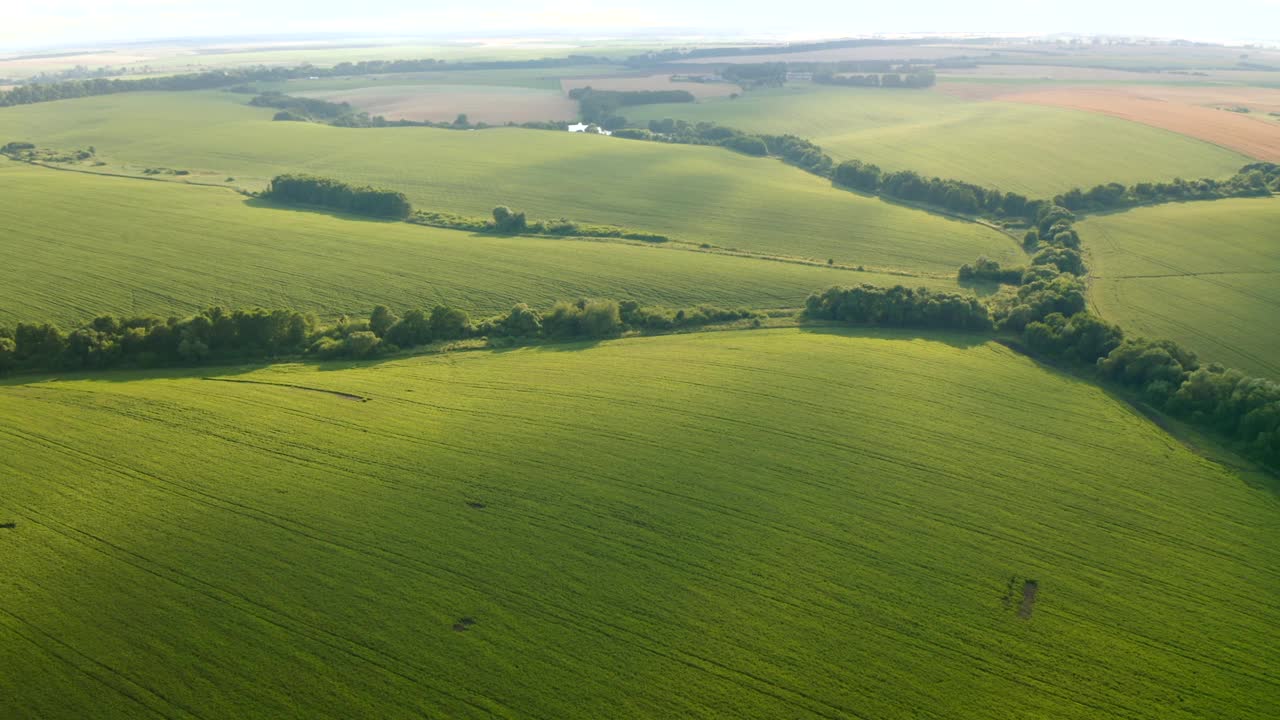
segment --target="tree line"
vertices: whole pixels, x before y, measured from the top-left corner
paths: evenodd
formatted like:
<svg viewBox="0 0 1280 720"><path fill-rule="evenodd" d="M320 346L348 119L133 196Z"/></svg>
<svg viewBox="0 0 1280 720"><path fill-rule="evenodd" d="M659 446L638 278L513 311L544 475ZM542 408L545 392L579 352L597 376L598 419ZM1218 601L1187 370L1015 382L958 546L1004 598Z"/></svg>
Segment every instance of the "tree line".
<svg viewBox="0 0 1280 720"><path fill-rule="evenodd" d="M842 86L865 87L900 88L928 88L936 84L936 74L931 70L922 70L905 74L892 73L866 74L861 75L855 74L815 73L812 78L815 83Z"/></svg>
<svg viewBox="0 0 1280 720"><path fill-rule="evenodd" d="M485 61L451 62L434 59L346 62L327 68L305 64L293 67L271 67L263 66L142 78L124 79L98 77L43 84L25 84L0 93L0 107L127 92L152 91L183 91L217 89L253 82L276 82L288 80L390 73L563 67L582 64L614 64L611 58L571 55L566 57L515 61Z"/></svg>
<svg viewBox="0 0 1280 720"><path fill-rule="evenodd" d="M513 234L545 235L563 237L616 238L658 243L668 242L670 238L666 235L616 226L584 223L564 218L529 220L524 211L516 211L506 206L498 206L493 209L490 218L466 216L445 212L417 210L407 219L410 223L475 232Z"/></svg>
<svg viewBox="0 0 1280 720"><path fill-rule="evenodd" d="M338 211L391 219L406 219L412 214L412 207L404 193L365 186L355 186L330 178L298 174L277 175L259 197L286 204L319 206Z"/></svg>
<svg viewBox="0 0 1280 720"><path fill-rule="evenodd" d="M186 318L124 317L102 315L66 333L52 323L18 323L15 329L0 327L0 374L15 371L50 371L187 366L274 359L289 356L369 358L435 343L483 337L496 346L543 339L613 338L627 331L653 332L757 318L753 311L703 305L681 309L647 306L631 300L582 299L557 302L544 312L519 303L506 313L475 321L462 309L441 304L429 310L411 309L398 315L385 305L376 306L366 321L343 316L330 325L321 324L315 316L288 309L236 309L213 307Z"/></svg>
<svg viewBox="0 0 1280 720"><path fill-rule="evenodd" d="M1100 211L1148 204L1194 200L1207 200L1231 197L1257 197L1280 191L1280 164L1265 162L1246 164L1231 177L1222 181L1206 178L1190 181L1179 178L1169 182L1145 182L1127 186L1117 183L1100 184L1086 191L1075 188L1054 198L1054 204L1075 211Z"/></svg>
<svg viewBox="0 0 1280 720"><path fill-rule="evenodd" d="M347 102L336 103L320 99L292 96L273 91L260 94L250 100L248 104L257 107L277 108L281 111L275 116L274 120L296 120L300 121L331 120L354 113L352 106Z"/></svg>
<svg viewBox="0 0 1280 720"><path fill-rule="evenodd" d="M746 154L757 156L772 156L820 176L829 177L833 161L818 146L807 140L793 135L750 134L729 127L707 122L694 123L668 118L660 120L651 120L646 128L627 128L615 131L613 136L621 138L681 144L721 146Z"/></svg>
<svg viewBox="0 0 1280 720"><path fill-rule="evenodd" d="M651 104L682 103L690 103L695 101L695 97L687 90L655 90L633 91L597 90L589 87L571 89L568 96L579 103L581 117L584 122L597 124L606 129L612 130L624 127L628 121L617 112L624 107Z"/></svg>
<svg viewBox="0 0 1280 720"><path fill-rule="evenodd" d="M804 318L871 326L986 331L993 327L989 308L977 298L969 295L930 291L926 288L913 289L900 285L889 288L864 284L854 287L832 287L808 297L803 313Z"/></svg>

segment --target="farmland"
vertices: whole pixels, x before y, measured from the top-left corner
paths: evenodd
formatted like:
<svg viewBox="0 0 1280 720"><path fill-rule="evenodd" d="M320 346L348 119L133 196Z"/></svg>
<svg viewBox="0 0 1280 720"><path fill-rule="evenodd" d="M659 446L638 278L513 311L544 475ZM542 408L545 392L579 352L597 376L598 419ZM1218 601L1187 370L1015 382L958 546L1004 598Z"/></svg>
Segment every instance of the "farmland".
<svg viewBox="0 0 1280 720"><path fill-rule="evenodd" d="M752 158L719 148L676 146L546 131L503 129L468 132L411 127L361 130L306 123L270 122L271 112L245 106L243 96L217 92L119 95L11 108L0 114L0 137L22 138L53 147L95 147L106 169L136 172L154 166L189 170L194 178L219 183L232 176L236 186L259 189L275 174L302 171L401 189L419 208L484 215L500 203L524 210L534 217L561 217L659 232L680 240L759 252L849 263L873 269L948 274L981 254L1008 262L1022 257L1015 241L996 231L832 188L829 182L772 159Z"/></svg>
<svg viewBox="0 0 1280 720"><path fill-rule="evenodd" d="M544 308L556 300L582 296L631 297L642 302L672 306L711 303L762 308L799 306L810 291L833 284L865 282L955 289L954 279L897 277L646 246L521 237L479 236L462 232L258 206L227 190L36 169L13 163L0 163L0 220L6 229L0 240L6 261L0 269L0 325L22 320L85 321L100 313L189 313L211 305L289 307L331 318L343 313L363 316L378 302L401 308L447 303L478 314L499 312L522 300Z"/></svg>
<svg viewBox="0 0 1280 720"><path fill-rule="evenodd" d="M349 90L311 91L299 94L335 102L345 102L362 111L392 119L441 122L452 121L460 114L465 114L472 123L504 124L511 122L577 120L578 104L556 91L489 85L382 85Z"/></svg>
<svg viewBox="0 0 1280 720"><path fill-rule="evenodd" d="M1275 228L1280 221L1280 199L1238 199L1159 206L1094 217L1080 223L1080 232L1093 259L1092 301L1103 316L1139 334L1173 339L1195 350L1207 361L1216 361L1280 379L1280 246L1276 242Z"/></svg>
<svg viewBox="0 0 1280 720"><path fill-rule="evenodd" d="M1274 495L1198 457L1094 386L1052 373L997 345L957 336L774 330L647 338L358 364L21 379L0 384L0 467L8 478L0 504L0 543L13 581L0 600L0 694L19 716L191 716L904 717L921 707L945 718L1264 718L1280 697L1274 597L1280 586ZM1039 588L1022 614L1025 581Z"/></svg>
<svg viewBox="0 0 1280 720"><path fill-rule="evenodd" d="M954 178L1038 197L1051 196L1077 186L1087 187L1112 181L1126 183L1182 177L1216 177L1228 175L1249 160L1245 155L1167 131L1088 112L1000 102L967 101L938 92L826 87L799 85L793 88L750 92L735 100L706 101L695 104L645 106L626 109L629 120L642 122L667 117L697 121L710 121L755 132L791 133L810 139L837 159L860 159L890 170L913 170L930 175Z"/></svg>
<svg viewBox="0 0 1280 720"><path fill-rule="evenodd" d="M1263 118L1201 105L1193 101L1214 97L1215 93L1192 94L1161 89L1153 92L1140 87L1105 89L1073 89L1032 91L1001 96L1008 101L1060 107L1099 113L1156 127L1203 140L1260 160L1280 161L1280 129ZM1225 103L1248 103L1261 97L1261 108L1274 107L1280 100L1280 91L1254 90L1215 94Z"/></svg>

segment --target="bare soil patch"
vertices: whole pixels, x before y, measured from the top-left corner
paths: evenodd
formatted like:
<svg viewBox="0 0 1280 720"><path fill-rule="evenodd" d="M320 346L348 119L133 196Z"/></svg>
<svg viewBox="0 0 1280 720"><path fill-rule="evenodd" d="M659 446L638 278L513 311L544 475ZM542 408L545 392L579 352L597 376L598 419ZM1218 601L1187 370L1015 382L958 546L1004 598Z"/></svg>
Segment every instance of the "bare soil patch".
<svg viewBox="0 0 1280 720"><path fill-rule="evenodd" d="M573 120L579 115L577 103L554 91L502 86L430 85L390 85L326 92L311 92L298 94L338 102L347 102L359 110L391 119L422 121L452 121L460 114L466 114L472 123L504 124L510 122Z"/></svg>
<svg viewBox="0 0 1280 720"><path fill-rule="evenodd" d="M1253 93L1268 93L1264 88L1225 88L1221 93L1215 88L1167 88L1134 87L1130 88L1081 88L1007 93L994 98L1000 100L1054 106L1100 113L1165 129L1231 149L1260 160L1280 161L1280 127L1266 119L1265 115L1237 113L1196 104L1191 100L1202 100L1209 97L1262 97ZM1200 90L1216 92L1207 94Z"/></svg>
<svg viewBox="0 0 1280 720"><path fill-rule="evenodd" d="M681 81L672 81L670 74L636 76L608 75L571 77L562 78L560 82L562 90L566 94L572 89L590 86L597 90L634 91L685 90L699 99L721 97L726 97L735 92L740 92L740 87L731 83L705 83Z"/></svg>

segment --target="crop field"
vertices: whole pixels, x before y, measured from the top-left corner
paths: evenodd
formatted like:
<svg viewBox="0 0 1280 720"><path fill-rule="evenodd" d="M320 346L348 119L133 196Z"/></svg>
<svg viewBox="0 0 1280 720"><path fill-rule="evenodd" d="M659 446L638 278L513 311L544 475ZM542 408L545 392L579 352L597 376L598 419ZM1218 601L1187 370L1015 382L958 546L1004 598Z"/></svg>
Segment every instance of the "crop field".
<svg viewBox="0 0 1280 720"><path fill-rule="evenodd" d="M1093 259L1092 301L1102 316L1135 333L1174 340L1196 351L1204 361L1214 361L1280 380L1280 235L1280 200L1268 198L1225 200L1157 206L1090 218L1079 224L1080 234Z"/></svg>
<svg viewBox="0 0 1280 720"><path fill-rule="evenodd" d="M750 131L795 134L812 140L837 159L858 159L878 164L886 170L908 170L992 186L1037 197L1051 196L1077 186L1086 187L1108 182L1128 183L1184 177L1216 177L1228 175L1250 160L1245 155L1164 130L1088 112L1001 102L970 102L939 92L805 86L750 92L739 98L680 105L653 105L625 109L627 118L640 122L667 117L697 121L710 121Z"/></svg>
<svg viewBox="0 0 1280 720"><path fill-rule="evenodd" d="M1002 347L955 336L779 330L698 334L354 364L29 378L0 383L0 466L7 479L0 501L0 546L10 578L0 602L0 694L16 716L103 717L853 717L1022 718L1268 718L1279 699L1280 543L1274 494L1198 457L1097 388L1044 369Z"/></svg>
<svg viewBox="0 0 1280 720"><path fill-rule="evenodd" d="M264 90L274 90L290 94L301 95L316 91L355 90L386 85L416 85L425 86L448 85L466 85L516 87L545 90L560 90L562 76L606 73L614 68L606 65L584 65L559 68L522 68L495 70L438 71L376 75L359 75L347 77L328 77L270 82L255 82L251 86Z"/></svg>
<svg viewBox="0 0 1280 720"><path fill-rule="evenodd" d="M306 123L270 122L271 111L244 106L244 96L216 92L121 95L10 108L0 113L0 136L65 148L93 146L109 168L136 172L155 166L189 170L194 178L217 182L233 177L237 186L260 189L270 177L283 172L307 172L390 187L405 192L418 208L481 215L502 204L526 211L533 217L562 217L662 233L682 241L864 266L869 269L946 275L982 254L1007 263L1024 257L1015 240L995 230L832 188L829 182L770 158L753 158L719 148L668 145L548 131L501 129L471 132L422 128L349 129Z"/></svg>
<svg viewBox="0 0 1280 720"><path fill-rule="evenodd" d="M508 122L576 120L579 112L578 103L557 91L493 85L382 85L349 90L309 91L298 94L337 102L347 102L359 110L393 119L453 121L459 113L466 114L471 123L504 124Z"/></svg>
<svg viewBox="0 0 1280 720"><path fill-rule="evenodd" d="M1067 108L1106 115L1148 125L1206 141L1259 160L1280 161L1280 128L1260 117L1203 106L1195 102L1196 96L1186 97L1184 93L1174 93L1162 88L1154 91L1142 88L1089 88L1036 91L1009 94L1001 97L1005 101ZM1255 90L1247 94L1251 97L1266 95L1264 109L1279 100L1276 91ZM1241 94L1237 91L1223 95L1223 102L1231 102L1231 96Z"/></svg>
<svg viewBox="0 0 1280 720"><path fill-rule="evenodd" d="M838 284L900 284L958 291L953 278L902 277L631 244L485 235L261 206L227 190L47 170L0 163L0 221L6 229L0 236L0 322L52 320L66 323L89 320L99 313L189 313L211 305L289 307L331 318L344 313L363 316L378 302L402 308L449 304L481 315L504 311L521 300L543 308L560 299L587 297L633 298L644 303L680 307L701 303L762 308L799 307L811 291Z"/></svg>

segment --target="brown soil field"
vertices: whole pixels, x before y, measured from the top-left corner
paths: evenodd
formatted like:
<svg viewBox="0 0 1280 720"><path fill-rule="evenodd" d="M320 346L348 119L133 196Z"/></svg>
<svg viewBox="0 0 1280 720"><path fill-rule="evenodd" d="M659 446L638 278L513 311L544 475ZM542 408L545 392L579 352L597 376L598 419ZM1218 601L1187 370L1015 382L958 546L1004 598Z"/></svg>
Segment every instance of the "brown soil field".
<svg viewBox="0 0 1280 720"><path fill-rule="evenodd" d="M1216 144L1261 160L1280 161L1280 126L1268 120L1266 115L1236 113L1196 104L1193 100L1205 98L1199 91L1217 91L1217 88L1187 88L1189 94L1180 94L1181 88L1151 87L1128 87L1124 88L1086 88L1022 91L996 96L997 100L1047 105L1096 112L1157 127ZM1264 92L1260 88L1223 88L1232 92ZM1219 93L1213 97L1230 97ZM1238 104L1229 100L1223 104Z"/></svg>
<svg viewBox="0 0 1280 720"><path fill-rule="evenodd" d="M391 119L451 121L464 112L472 123L502 124L509 122L575 120L578 115L578 104L555 91L498 86L440 85L436 86L410 85L384 86L325 92L297 93L336 102L347 102L359 110Z"/></svg>
<svg viewBox="0 0 1280 720"><path fill-rule="evenodd" d="M699 99L721 97L726 97L735 92L740 92L740 87L731 83L672 82L670 74L640 76L625 76L613 75L570 77L562 78L560 82L562 90L566 93L573 89L589 86L598 90L638 91L647 90L686 90Z"/></svg>

